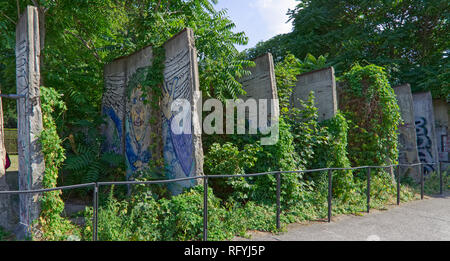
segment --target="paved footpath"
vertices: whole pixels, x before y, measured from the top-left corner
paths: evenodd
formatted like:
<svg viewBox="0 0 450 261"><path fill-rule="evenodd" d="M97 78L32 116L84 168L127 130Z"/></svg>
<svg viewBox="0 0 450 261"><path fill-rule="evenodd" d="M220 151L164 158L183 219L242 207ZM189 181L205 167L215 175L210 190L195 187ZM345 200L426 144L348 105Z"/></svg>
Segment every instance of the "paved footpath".
<svg viewBox="0 0 450 261"><path fill-rule="evenodd" d="M346 215L333 218L331 223L321 222L316 222L309 224L298 224L288 225L287 232L277 235L266 233L252 233L251 240L260 241L423 241L450 241L450 192L444 196L428 197L421 201L415 201L401 204L400 206L393 206L384 211L371 210L371 214L365 214L362 216ZM238 238L238 241L247 239Z"/></svg>

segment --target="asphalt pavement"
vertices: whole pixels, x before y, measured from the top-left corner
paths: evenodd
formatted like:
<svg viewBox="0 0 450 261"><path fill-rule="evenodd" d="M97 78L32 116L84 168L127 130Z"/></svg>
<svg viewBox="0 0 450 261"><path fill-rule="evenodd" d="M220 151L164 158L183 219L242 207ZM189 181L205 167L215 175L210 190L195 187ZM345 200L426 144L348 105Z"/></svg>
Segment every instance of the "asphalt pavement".
<svg viewBox="0 0 450 261"><path fill-rule="evenodd" d="M323 222L310 222L306 224L292 224L287 227L287 232L278 234L253 232L250 240L259 241L450 241L450 193L447 193L443 196L426 197L424 200L413 201L407 203L403 203L399 206L390 206L385 210L381 211L377 210L371 210L371 213L367 213L362 216L350 215L344 215L333 217L331 223ZM241 238L237 238L238 241L249 240Z"/></svg>

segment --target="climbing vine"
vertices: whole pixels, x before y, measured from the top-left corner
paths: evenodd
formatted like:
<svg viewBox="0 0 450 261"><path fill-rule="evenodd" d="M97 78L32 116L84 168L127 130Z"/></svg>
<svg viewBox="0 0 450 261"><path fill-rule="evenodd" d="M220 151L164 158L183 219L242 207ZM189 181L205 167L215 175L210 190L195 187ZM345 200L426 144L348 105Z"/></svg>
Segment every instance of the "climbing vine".
<svg viewBox="0 0 450 261"><path fill-rule="evenodd" d="M345 116L349 120L349 157L353 166L376 165L394 164L397 163L398 151L398 126L401 121L400 113L395 94L388 81L387 75L382 67L374 65L370 65L363 67L357 64L348 72L343 75L342 79L343 85L340 97L340 106Z"/></svg>
<svg viewBox="0 0 450 261"><path fill-rule="evenodd" d="M359 119L355 117L351 122L346 119L351 111L345 111L328 120L319 122L318 110L314 105L314 96L312 92L307 101L302 102L302 107L297 109L289 108L289 98L295 78L297 60L290 56L284 65L278 65L277 84L284 91L280 102L282 113L280 119L279 142L271 146L262 146L259 142L262 135L214 135L202 144L206 147L204 171L207 175L256 173L279 170L285 171L331 167L351 167L348 151L352 140L352 131ZM129 200L119 200L113 197L113 192L101 208L98 229L99 237L103 240L196 240L201 238L203 222L201 208L203 203L202 186L196 186L177 196L167 197L155 190L141 191L137 189ZM238 233L243 234L248 230L275 231L276 193L277 181L273 175L224 179L211 179L208 197L208 219L209 239L217 240L230 239ZM328 182L326 173L284 175L281 179L281 223L283 224L326 217L326 202L328 191ZM365 183L350 171L333 171L333 213L355 213L366 207ZM145 87L151 95L152 110L160 105L162 96L161 89L163 68L155 61L148 71ZM390 200L392 182L380 175L372 176L372 207L380 206ZM93 213L91 208L85 213L87 223L84 239L92 238L90 227ZM382 124L394 123L395 117L375 114L382 119L387 118ZM375 106L393 105L384 101ZM386 94L390 96L389 89L385 89Z"/></svg>
<svg viewBox="0 0 450 261"><path fill-rule="evenodd" d="M147 69L147 74L144 83L144 98L146 98L147 94L150 94L150 99L144 101L150 102L151 110L156 113L152 113L149 120L151 126L155 126L151 132L151 138L154 142L150 145L153 159L154 166L149 166L160 168L164 166L163 154L162 150L163 146L162 136L161 109L163 95L162 91L164 83L165 55L165 49L162 45L158 45L152 48L153 56L152 64Z"/></svg>
<svg viewBox="0 0 450 261"><path fill-rule="evenodd" d="M61 96L58 92L51 88L41 87L41 103L43 118L43 130L40 135L39 139L44 157L45 165L45 170L43 180L43 188L53 188L57 186L57 181L59 170L65 159L65 151L62 145L62 141L58 135L54 116L59 116L67 109L60 97ZM33 235L35 239L54 240L63 240L76 232L75 227L67 220L61 217L60 215L64 209L64 203L61 198L62 191L52 191L44 193L41 199L41 213L38 221L39 229L42 233Z"/></svg>

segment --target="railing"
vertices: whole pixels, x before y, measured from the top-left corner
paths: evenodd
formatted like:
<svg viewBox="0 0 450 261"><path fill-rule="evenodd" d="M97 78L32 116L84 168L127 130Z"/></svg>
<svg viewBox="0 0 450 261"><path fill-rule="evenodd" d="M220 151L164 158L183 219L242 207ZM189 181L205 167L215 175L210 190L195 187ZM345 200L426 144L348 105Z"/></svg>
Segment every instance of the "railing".
<svg viewBox="0 0 450 261"><path fill-rule="evenodd" d="M277 229L281 228L280 218L281 212L281 181L283 174L290 174L309 173L326 171L328 174L328 195L327 199L328 209L328 222L331 222L332 210L332 189L333 171L344 170L358 170L367 169L367 189L366 193L367 201L367 212L370 213L370 203L371 169L384 169L389 168L393 176L393 168L397 168L397 205L400 205L400 167L419 167L420 177L420 182L421 200L424 200L424 165L437 165L439 177L440 190L440 194L443 195L443 178L440 161L436 163L399 164L386 166L367 166L348 168L326 168L310 170L286 171L277 171L261 173L236 175L209 175L186 178L167 180L145 181L100 182L83 184L45 189L17 191L0 191L0 195L11 194L24 194L41 193L60 190L66 190L80 188L86 188L93 187L93 241L98 241L98 215L99 189L101 186L124 185L141 185L164 184L185 181L198 180L202 179L204 188L203 193L203 240L208 241L208 180L218 178L235 178L244 177L244 178L268 175L276 175L276 225Z"/></svg>

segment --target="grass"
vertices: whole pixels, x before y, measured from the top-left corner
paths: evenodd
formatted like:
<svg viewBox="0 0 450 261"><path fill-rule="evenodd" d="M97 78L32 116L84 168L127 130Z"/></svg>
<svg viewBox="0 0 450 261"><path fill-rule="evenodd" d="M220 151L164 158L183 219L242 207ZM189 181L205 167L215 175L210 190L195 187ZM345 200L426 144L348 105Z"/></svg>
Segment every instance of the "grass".
<svg viewBox="0 0 450 261"><path fill-rule="evenodd" d="M432 172L426 179L424 185L424 193L427 195L432 195L439 194L440 190L440 177L437 172ZM443 183L442 186L443 191L445 191L449 189L450 183L450 178L448 174L448 171L442 171L442 179Z"/></svg>

